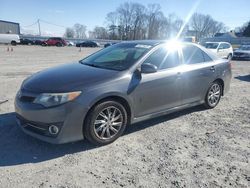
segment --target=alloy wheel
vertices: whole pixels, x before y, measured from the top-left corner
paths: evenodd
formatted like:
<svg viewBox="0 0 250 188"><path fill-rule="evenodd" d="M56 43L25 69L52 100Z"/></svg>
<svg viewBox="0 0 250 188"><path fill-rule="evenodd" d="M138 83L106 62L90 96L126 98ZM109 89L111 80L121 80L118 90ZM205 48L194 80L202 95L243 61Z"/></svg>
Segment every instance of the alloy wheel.
<svg viewBox="0 0 250 188"><path fill-rule="evenodd" d="M100 139L105 140L113 138L120 130L123 124L124 118L121 111L113 105L102 110L97 116L94 122L94 132L96 136Z"/></svg>
<svg viewBox="0 0 250 188"><path fill-rule="evenodd" d="M215 83L211 86L211 87L208 93L208 102L210 106L216 106L220 99L221 93L221 89L219 84Z"/></svg>

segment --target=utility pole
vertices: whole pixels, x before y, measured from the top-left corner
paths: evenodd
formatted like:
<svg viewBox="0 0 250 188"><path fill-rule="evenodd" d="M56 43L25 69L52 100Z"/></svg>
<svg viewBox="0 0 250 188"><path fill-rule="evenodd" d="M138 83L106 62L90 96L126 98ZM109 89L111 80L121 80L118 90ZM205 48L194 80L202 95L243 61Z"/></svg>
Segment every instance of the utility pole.
<svg viewBox="0 0 250 188"><path fill-rule="evenodd" d="M40 36L41 36L41 32L40 23L40 19L38 19L37 24L38 22L39 35Z"/></svg>

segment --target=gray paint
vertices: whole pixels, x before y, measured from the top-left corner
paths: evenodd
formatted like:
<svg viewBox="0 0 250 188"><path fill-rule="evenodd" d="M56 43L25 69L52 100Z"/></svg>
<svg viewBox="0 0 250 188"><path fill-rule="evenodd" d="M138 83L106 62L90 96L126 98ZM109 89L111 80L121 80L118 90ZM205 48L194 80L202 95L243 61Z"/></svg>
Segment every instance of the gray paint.
<svg viewBox="0 0 250 188"><path fill-rule="evenodd" d="M26 133L48 142L57 143L62 143L79 140L83 138L82 129L84 120L88 111L96 102L107 97L114 96L120 97L127 101L131 110L131 123L137 122L196 105L204 103L205 96L210 84L217 79L221 79L224 83L224 89L223 93L226 93L229 89L231 77L231 71L228 61L209 56L214 60L209 62L188 65L183 63L177 67L163 70L153 73L146 74L140 72L140 65L149 54L162 45L158 42L151 42L156 46L130 68L124 71L116 71L90 67L77 63L61 66L43 71L36 74L25 80L21 87L21 95L30 96L36 96L41 93L52 92L62 92L77 91L81 90L82 94L75 100L59 106L50 108L46 108L36 104L20 102L18 94L15 101L16 112L24 118L30 121L52 124L56 122L63 122L63 127L57 138L50 138L36 134L28 130L24 130ZM204 51L209 53L205 48L200 48Z"/></svg>

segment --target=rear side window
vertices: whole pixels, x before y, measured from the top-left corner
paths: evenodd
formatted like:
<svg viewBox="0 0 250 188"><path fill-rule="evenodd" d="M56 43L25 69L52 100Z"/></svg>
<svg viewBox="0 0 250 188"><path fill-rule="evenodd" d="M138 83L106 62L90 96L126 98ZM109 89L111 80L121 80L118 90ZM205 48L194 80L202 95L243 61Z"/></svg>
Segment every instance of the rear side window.
<svg viewBox="0 0 250 188"><path fill-rule="evenodd" d="M172 68L178 66L180 62L179 59L178 51L168 51L166 48L162 47L164 48L160 48L153 52L144 62L145 63L147 63L155 65L158 69L159 70L170 68Z"/></svg>
<svg viewBox="0 0 250 188"><path fill-rule="evenodd" d="M191 45L187 45L183 47L182 51L183 59L185 64L195 64L205 62L211 61L212 59L203 51L199 48L195 46Z"/></svg>
<svg viewBox="0 0 250 188"><path fill-rule="evenodd" d="M226 43L221 43L219 48L222 49L226 49L230 48L230 45Z"/></svg>

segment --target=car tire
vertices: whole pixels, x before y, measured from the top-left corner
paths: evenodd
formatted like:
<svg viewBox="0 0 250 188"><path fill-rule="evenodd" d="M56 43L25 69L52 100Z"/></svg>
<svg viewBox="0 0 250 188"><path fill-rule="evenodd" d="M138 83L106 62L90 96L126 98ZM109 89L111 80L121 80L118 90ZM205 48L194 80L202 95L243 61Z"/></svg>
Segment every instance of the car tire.
<svg viewBox="0 0 250 188"><path fill-rule="evenodd" d="M57 45L55 46L59 47L62 47L63 45L63 44L59 42L55 44Z"/></svg>
<svg viewBox="0 0 250 188"><path fill-rule="evenodd" d="M233 54L229 54L227 58L230 62L231 61L233 56L231 55Z"/></svg>
<svg viewBox="0 0 250 188"><path fill-rule="evenodd" d="M83 133L85 137L86 137L88 141L95 145L104 145L109 144L116 140L117 138L121 136L125 129L128 121L127 118L127 112L123 105L118 102L110 100L109 101L105 101L98 104L93 107L88 114L83 128Z"/></svg>
<svg viewBox="0 0 250 188"><path fill-rule="evenodd" d="M17 44L17 42L15 41L11 41L11 45L16 46Z"/></svg>
<svg viewBox="0 0 250 188"><path fill-rule="evenodd" d="M212 83L209 87L205 97L205 102L204 104L205 108L210 109L211 109L217 106L219 102L222 95L222 86L220 82L216 81Z"/></svg>

